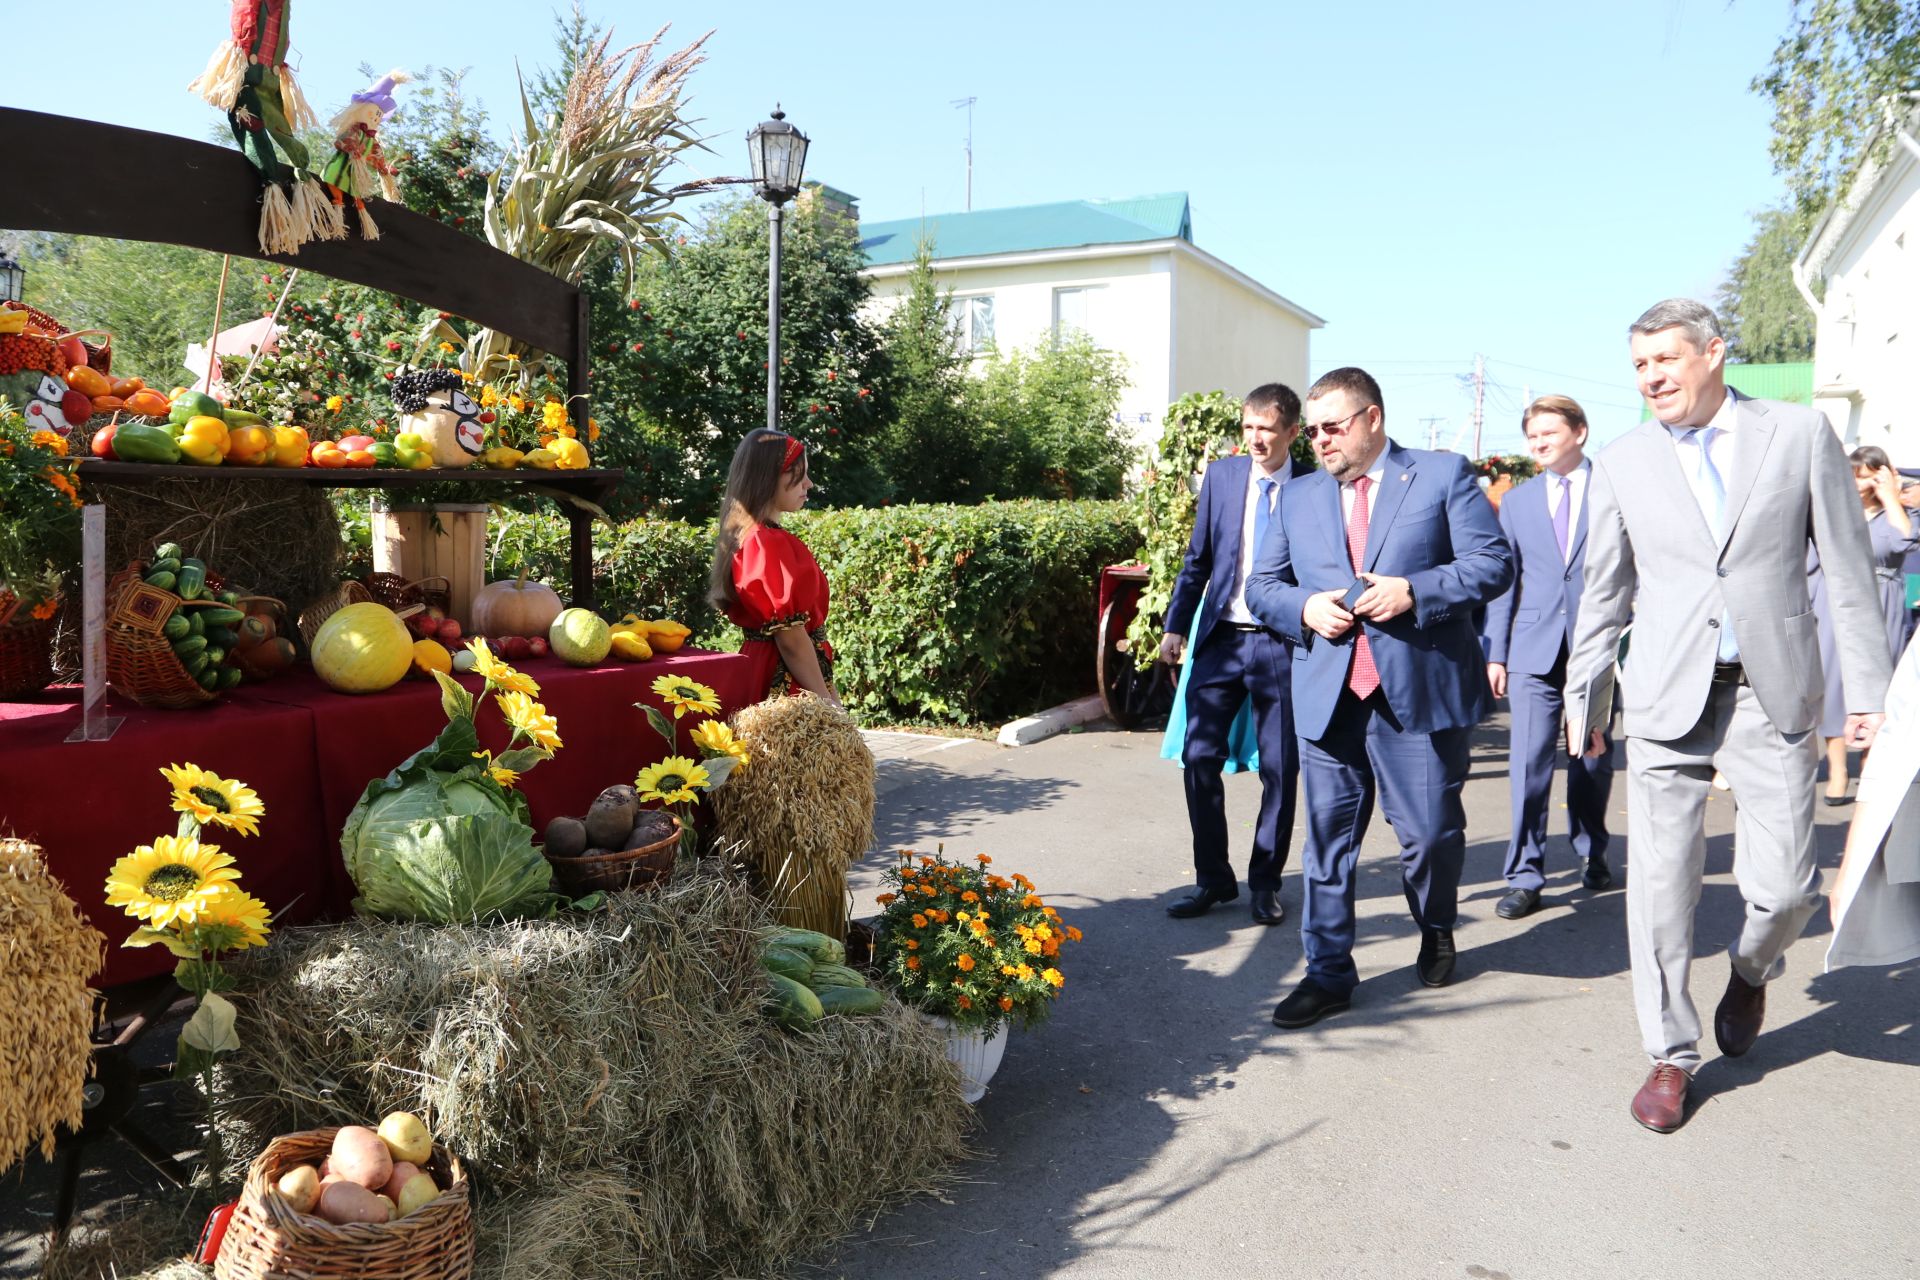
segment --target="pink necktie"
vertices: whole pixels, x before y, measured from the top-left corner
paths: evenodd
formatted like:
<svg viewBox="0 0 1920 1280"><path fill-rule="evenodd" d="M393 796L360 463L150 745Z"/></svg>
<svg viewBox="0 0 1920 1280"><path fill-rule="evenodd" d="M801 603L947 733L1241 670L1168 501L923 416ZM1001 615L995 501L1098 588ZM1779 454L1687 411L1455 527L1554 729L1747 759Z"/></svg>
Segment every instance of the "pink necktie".
<svg viewBox="0 0 1920 1280"><path fill-rule="evenodd" d="M1368 490L1372 482L1370 477L1362 476L1353 482L1354 499L1347 526L1347 540L1351 562L1356 575L1360 573L1364 564L1369 525ZM1361 620L1355 619L1355 642L1348 687L1358 698L1365 699L1378 689L1380 681L1371 653L1369 640Z"/></svg>

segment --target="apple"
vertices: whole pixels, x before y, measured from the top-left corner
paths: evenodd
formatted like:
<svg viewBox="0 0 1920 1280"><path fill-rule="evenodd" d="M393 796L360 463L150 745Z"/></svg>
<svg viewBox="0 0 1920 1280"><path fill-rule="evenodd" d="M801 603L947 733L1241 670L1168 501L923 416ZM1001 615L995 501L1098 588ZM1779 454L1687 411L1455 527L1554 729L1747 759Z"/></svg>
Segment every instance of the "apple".
<svg viewBox="0 0 1920 1280"><path fill-rule="evenodd" d="M411 619L417 632L421 637L431 639L441 638L442 634L440 621L424 614L416 614Z"/></svg>
<svg viewBox="0 0 1920 1280"><path fill-rule="evenodd" d="M527 639L531 658L546 658L550 652L550 645L546 636L535 636Z"/></svg>
<svg viewBox="0 0 1920 1280"><path fill-rule="evenodd" d="M442 644L451 646L461 641L462 629L457 619L448 617L440 620L437 625L437 637Z"/></svg>
<svg viewBox="0 0 1920 1280"><path fill-rule="evenodd" d="M58 341L57 346L59 352L66 360L69 365L78 366L87 366L89 362L86 346L78 336L69 336Z"/></svg>
<svg viewBox="0 0 1920 1280"><path fill-rule="evenodd" d="M117 421L113 421L96 431L90 440L90 452L97 458L111 460L116 457L111 445L112 438L117 426Z"/></svg>
<svg viewBox="0 0 1920 1280"><path fill-rule="evenodd" d="M527 637L519 636L510 636L503 639L500 645L500 650L509 661L520 661L532 656L533 650Z"/></svg>

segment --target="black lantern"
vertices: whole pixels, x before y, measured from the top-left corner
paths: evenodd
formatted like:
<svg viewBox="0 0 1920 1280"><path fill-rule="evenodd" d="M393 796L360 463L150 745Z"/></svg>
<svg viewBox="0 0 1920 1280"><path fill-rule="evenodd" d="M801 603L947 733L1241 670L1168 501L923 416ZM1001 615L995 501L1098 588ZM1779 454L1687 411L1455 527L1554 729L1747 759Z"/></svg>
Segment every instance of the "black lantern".
<svg viewBox="0 0 1920 1280"><path fill-rule="evenodd" d="M776 107L771 119L758 124L748 135L751 171L756 194L777 206L796 196L800 190L809 141L807 136L786 121L783 112Z"/></svg>
<svg viewBox="0 0 1920 1280"><path fill-rule="evenodd" d="M0 248L0 302L9 301L22 301L24 297L24 270L19 262L4 250Z"/></svg>

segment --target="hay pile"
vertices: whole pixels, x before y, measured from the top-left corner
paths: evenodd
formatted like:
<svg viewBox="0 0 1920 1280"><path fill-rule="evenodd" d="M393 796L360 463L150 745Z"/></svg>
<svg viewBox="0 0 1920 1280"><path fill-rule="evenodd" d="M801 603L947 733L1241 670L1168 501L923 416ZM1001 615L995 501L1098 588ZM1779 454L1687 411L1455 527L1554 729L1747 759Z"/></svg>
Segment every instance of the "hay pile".
<svg viewBox="0 0 1920 1280"><path fill-rule="evenodd" d="M730 724L751 752L751 767L737 771L712 795L717 837L726 844L737 844L780 922L845 938L848 910L846 871L872 845L875 802L875 759L849 717L817 697L803 695L768 700L740 710Z"/></svg>
<svg viewBox="0 0 1920 1280"><path fill-rule="evenodd" d="M832 1239L895 1198L936 1185L972 1122L937 1034L898 1004L871 1018L831 1018L810 1034L783 1033L765 1017L754 929L766 925L765 909L742 885L706 873L662 893L616 895L602 914L466 928L368 922L280 932L242 971L240 1052L227 1063L223 1094L230 1150L254 1153L281 1132L414 1109L468 1165L481 1189L483 1274L514 1276L762 1275Z"/></svg>
<svg viewBox="0 0 1920 1280"><path fill-rule="evenodd" d="M0 1082L0 1169L7 1168L36 1143L44 1157L51 1159L58 1127L78 1129L82 1122L82 1093L90 1061L91 995L86 984L103 964L105 942L47 871L37 845L14 839L0 839L0 993Z"/></svg>

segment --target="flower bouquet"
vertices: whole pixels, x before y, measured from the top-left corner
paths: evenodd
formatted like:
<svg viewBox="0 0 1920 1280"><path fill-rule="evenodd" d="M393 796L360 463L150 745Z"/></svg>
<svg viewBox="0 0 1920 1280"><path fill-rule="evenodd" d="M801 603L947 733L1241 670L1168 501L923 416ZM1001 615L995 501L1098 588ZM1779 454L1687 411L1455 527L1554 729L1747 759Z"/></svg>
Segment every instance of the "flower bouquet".
<svg viewBox="0 0 1920 1280"><path fill-rule="evenodd" d="M876 925L875 965L910 1006L991 1037L1005 1022L1027 1028L1044 1021L1065 982L1057 959L1064 944L1081 941L1081 932L1063 921L1058 911L1044 902L1025 875L1002 876L991 871L991 857L981 854L970 864L902 850L899 863L882 876L889 889L877 897L884 910Z"/></svg>
<svg viewBox="0 0 1920 1280"><path fill-rule="evenodd" d="M722 786L734 770L750 764L750 754L725 722L717 719L723 709L715 690L685 676L663 675L652 681L652 691L672 709L671 721L662 711L646 703L636 703L666 745L667 757L642 769L633 783L640 804L657 803L674 816L681 829L681 861L690 861L696 851L696 838L691 811L701 795ZM707 716L689 735L704 757L700 762L679 754L675 723L691 713Z"/></svg>

